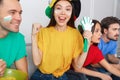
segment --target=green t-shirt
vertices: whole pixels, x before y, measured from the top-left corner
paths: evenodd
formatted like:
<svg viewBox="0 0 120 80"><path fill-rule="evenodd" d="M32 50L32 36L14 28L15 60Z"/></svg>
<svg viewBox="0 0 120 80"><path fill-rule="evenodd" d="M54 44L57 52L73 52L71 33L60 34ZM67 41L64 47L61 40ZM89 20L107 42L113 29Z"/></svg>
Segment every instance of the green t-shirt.
<svg viewBox="0 0 120 80"><path fill-rule="evenodd" d="M17 32L19 33L10 32L9 33L6 37L2 38L0 38L0 59L2 59L6 62L7 66L7 68L11 67L12 64L18 60L26 56L27 55L26 52L26 46L25 42L24 37L21 33Z"/></svg>

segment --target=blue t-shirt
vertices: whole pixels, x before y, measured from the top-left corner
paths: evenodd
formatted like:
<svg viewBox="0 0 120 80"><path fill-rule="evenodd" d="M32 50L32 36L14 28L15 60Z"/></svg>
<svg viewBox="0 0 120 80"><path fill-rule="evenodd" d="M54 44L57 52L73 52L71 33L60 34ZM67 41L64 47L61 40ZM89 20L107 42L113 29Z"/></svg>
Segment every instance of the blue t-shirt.
<svg viewBox="0 0 120 80"><path fill-rule="evenodd" d="M19 60L27 55L26 52L26 46L25 42L24 37L21 33L17 32L19 33L9 32L7 36L3 38L0 38L0 59L3 59L6 63L8 68L11 67L12 64L18 60Z"/></svg>
<svg viewBox="0 0 120 80"><path fill-rule="evenodd" d="M102 53L106 59L107 61L107 54L114 54L112 55L116 54L117 46L117 41L110 40L109 42L104 42L104 41L101 37L100 42L98 45L99 49L103 52ZM98 68L97 67L98 71L105 73L107 71L103 68Z"/></svg>
<svg viewBox="0 0 120 80"><path fill-rule="evenodd" d="M117 46L117 41L110 40L109 42L104 42L104 41L101 37L100 42L98 45L99 48L102 52L105 57L107 54L116 54Z"/></svg>

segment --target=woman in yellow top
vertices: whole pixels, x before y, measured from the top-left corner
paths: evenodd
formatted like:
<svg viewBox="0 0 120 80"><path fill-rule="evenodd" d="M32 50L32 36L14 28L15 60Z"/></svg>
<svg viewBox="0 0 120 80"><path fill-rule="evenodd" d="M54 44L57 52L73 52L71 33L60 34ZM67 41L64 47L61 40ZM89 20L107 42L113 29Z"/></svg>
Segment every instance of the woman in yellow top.
<svg viewBox="0 0 120 80"><path fill-rule="evenodd" d="M70 66L73 60L73 64L74 62L77 63L73 65L75 65L80 68L81 68L83 63L78 63L80 59L80 54L82 53L83 47L83 39L81 35L77 29L75 28L74 23L74 14L73 7L71 1L67 0L58 0L54 3L51 15L51 19L49 25L45 28L38 29L41 27L37 26L34 26L32 32L32 49L33 59L34 63L38 68L32 76L30 80L68 80L67 76L66 75L66 71L69 70ZM83 61L84 63L84 60Z"/></svg>

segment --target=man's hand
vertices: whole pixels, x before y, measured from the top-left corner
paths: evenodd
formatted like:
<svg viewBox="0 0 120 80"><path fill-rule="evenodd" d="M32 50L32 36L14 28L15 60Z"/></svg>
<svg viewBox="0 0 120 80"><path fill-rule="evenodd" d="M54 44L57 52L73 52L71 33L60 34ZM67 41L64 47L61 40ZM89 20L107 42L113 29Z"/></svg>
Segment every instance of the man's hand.
<svg viewBox="0 0 120 80"><path fill-rule="evenodd" d="M6 68L6 65L5 60L4 62L1 58L0 61L0 76L3 76L4 73Z"/></svg>
<svg viewBox="0 0 120 80"><path fill-rule="evenodd" d="M120 70L120 64L110 64L113 65L115 67Z"/></svg>

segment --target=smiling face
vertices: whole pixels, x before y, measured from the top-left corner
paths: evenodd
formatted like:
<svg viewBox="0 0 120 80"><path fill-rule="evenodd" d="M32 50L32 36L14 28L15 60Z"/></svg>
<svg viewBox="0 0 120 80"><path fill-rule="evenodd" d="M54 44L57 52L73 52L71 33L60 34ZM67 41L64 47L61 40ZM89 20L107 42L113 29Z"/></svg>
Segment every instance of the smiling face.
<svg viewBox="0 0 120 80"><path fill-rule="evenodd" d="M57 25L62 26L66 26L71 17L72 11L72 5L66 0L61 0L57 2L54 9L54 15Z"/></svg>
<svg viewBox="0 0 120 80"><path fill-rule="evenodd" d="M22 12L21 7L18 1L19 0L3 0L3 2L4 3L0 4L0 28L5 31L10 32L8 31L17 32L19 31L19 26L21 22L21 14Z"/></svg>
<svg viewBox="0 0 120 80"><path fill-rule="evenodd" d="M93 31L93 34L91 39L92 43L99 43L100 42L101 34L102 36L101 31L101 27L99 23L96 23L95 27Z"/></svg>

